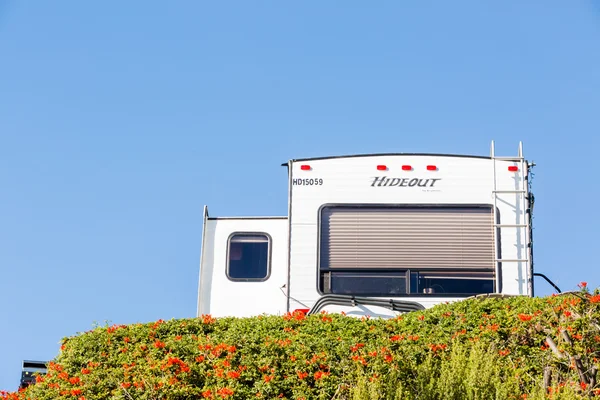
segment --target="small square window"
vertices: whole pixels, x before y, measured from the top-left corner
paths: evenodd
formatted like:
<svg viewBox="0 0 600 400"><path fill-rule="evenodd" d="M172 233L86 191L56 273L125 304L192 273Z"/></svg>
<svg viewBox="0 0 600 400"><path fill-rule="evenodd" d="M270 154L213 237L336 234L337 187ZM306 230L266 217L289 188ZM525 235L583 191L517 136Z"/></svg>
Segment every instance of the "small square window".
<svg viewBox="0 0 600 400"><path fill-rule="evenodd" d="M263 281L267 279L269 275L270 259L270 236L263 233L236 233L229 238L228 245L228 252L227 275L230 280L235 281Z"/></svg>

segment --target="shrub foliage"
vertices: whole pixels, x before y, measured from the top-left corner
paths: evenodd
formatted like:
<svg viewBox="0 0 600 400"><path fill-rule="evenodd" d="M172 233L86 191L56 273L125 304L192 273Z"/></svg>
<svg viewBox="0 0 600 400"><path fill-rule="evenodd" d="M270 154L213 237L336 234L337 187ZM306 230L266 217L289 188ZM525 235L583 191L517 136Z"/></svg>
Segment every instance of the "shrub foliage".
<svg viewBox="0 0 600 400"><path fill-rule="evenodd" d="M206 315L199 318L164 321L142 324L104 326L63 340L59 355L50 363L47 375L38 377L36 384L17 392L0 394L0 399L68 399L85 400L108 399L338 399L560 399L585 398L600 395L600 385L596 384L600 337L600 294L590 293L583 284L580 292L544 298L480 298L440 305L424 311L405 314L393 319L362 319L336 314L305 315L301 313L249 318L216 318Z"/></svg>

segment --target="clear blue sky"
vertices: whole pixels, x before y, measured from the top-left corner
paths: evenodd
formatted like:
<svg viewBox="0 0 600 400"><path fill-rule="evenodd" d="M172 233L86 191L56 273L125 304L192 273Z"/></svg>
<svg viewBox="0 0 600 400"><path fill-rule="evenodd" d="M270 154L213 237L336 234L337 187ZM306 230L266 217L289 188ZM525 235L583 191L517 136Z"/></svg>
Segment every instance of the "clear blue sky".
<svg viewBox="0 0 600 400"><path fill-rule="evenodd" d="M212 215L285 215L287 211L286 170L279 164L295 157L372 152L438 152L488 155L490 140L496 139L499 154L515 155L519 139L524 142L526 156L536 162L535 257L537 271L549 274L563 290L574 289L581 279L600 286L598 266L600 105L600 0L554 0L493 2L471 1L339 1L335 2L229 1L89 1L33 2L0 0L0 389L16 389L23 359L50 359L57 355L60 338L93 328L94 322L129 323L188 317L195 315L203 204L208 204ZM548 285L537 280L538 294L552 293Z"/></svg>

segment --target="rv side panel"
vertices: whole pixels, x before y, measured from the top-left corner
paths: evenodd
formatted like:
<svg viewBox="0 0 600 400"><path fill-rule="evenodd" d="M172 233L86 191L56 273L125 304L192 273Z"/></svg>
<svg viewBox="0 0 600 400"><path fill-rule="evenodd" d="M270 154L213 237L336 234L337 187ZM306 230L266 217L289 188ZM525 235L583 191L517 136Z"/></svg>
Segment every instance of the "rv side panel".
<svg viewBox="0 0 600 400"><path fill-rule="evenodd" d="M285 314L287 300L285 287L287 282L288 227L287 218L208 218L204 232L204 246L203 250L200 279L198 315L207 314L220 317L229 316L241 317L263 314Z"/></svg>

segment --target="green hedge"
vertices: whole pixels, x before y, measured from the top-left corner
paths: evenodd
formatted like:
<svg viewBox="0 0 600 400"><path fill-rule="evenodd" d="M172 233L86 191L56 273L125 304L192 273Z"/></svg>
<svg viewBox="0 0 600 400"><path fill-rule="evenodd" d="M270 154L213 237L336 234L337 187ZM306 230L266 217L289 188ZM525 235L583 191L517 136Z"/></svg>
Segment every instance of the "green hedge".
<svg viewBox="0 0 600 400"><path fill-rule="evenodd" d="M578 293L542 298L517 297L502 299L482 298L440 305L426 311L409 313L394 319L362 319L336 314L269 316L215 319L209 316L198 318L119 326L104 326L63 340L59 356L49 365L49 373L23 392L0 394L1 399L129 399L373 399L561 399L582 398L600 394L600 385L595 384L595 369L598 364L600 336L600 295L584 290Z"/></svg>

